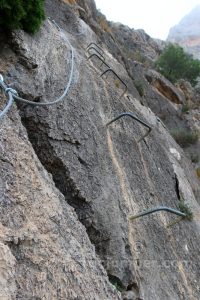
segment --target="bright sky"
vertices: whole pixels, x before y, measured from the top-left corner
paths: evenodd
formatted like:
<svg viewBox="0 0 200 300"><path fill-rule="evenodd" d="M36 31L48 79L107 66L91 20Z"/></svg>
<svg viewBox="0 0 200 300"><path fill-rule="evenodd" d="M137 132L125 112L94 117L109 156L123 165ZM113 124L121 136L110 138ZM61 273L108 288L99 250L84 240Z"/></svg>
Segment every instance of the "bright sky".
<svg viewBox="0 0 200 300"><path fill-rule="evenodd" d="M166 39L170 28L175 25L187 14L192 10L195 6L200 5L200 0L135 0L95 0L98 9L104 14L105 14L108 20L118 22L127 25L131 28L138 29L144 29L151 37L155 38Z"/></svg>

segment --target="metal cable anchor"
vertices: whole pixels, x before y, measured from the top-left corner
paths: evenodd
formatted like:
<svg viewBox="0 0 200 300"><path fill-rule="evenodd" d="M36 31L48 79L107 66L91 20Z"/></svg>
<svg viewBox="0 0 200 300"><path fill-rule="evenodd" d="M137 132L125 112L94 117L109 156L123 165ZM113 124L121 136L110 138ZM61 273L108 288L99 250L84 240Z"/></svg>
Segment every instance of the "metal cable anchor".
<svg viewBox="0 0 200 300"><path fill-rule="evenodd" d="M8 111L12 105L12 104L14 101L13 95L15 95L16 91L11 88L10 88L4 83L4 79L2 75L0 73L0 86L4 92L7 96L8 100L7 104L5 106L1 112L0 110L0 118L2 118Z"/></svg>
<svg viewBox="0 0 200 300"><path fill-rule="evenodd" d="M10 92L15 95L18 95L17 91L15 89L8 87L5 89L5 92L6 94Z"/></svg>

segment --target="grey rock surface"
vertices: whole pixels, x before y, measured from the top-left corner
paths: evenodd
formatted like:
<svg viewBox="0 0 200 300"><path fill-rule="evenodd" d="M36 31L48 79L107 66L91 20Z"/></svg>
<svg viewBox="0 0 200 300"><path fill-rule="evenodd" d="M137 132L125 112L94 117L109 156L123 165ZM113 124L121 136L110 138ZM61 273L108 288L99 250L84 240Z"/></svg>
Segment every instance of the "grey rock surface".
<svg viewBox="0 0 200 300"><path fill-rule="evenodd" d="M184 104L186 99L185 95L181 89L172 85L169 81L160 74L154 70L148 68L141 63L128 61L127 66L129 73L133 81L133 85L137 88L138 92L137 97L143 105L149 107L164 123L169 129L173 129L179 127L187 128L187 124L181 114L181 110L182 104Z"/></svg>
<svg viewBox="0 0 200 300"><path fill-rule="evenodd" d="M89 239L84 226L78 220L73 208L66 202L64 197L56 188L51 176L44 168L38 159L28 139L26 131L22 125L16 108L14 105L7 117L1 120L0 135L0 198L1 202L0 209L1 222L0 227L0 299L21 299L25 300L32 299L67 299L71 300L78 299L122 299L109 281L107 275L99 259L96 255L95 250Z"/></svg>
<svg viewBox="0 0 200 300"><path fill-rule="evenodd" d="M161 43L158 43L155 39L151 38L148 34L146 34L144 30L140 29L136 30L130 28L119 23L111 23L112 31L114 36L116 40L115 43L119 44L127 59L132 59L141 61L152 62L157 58L163 48Z"/></svg>
<svg viewBox="0 0 200 300"><path fill-rule="evenodd" d="M200 214L199 201L200 193L199 182L189 160L185 156L183 151L175 142L158 118L147 105L154 100L172 110L168 113L177 111L177 104L160 94L146 78L146 73L153 78L154 73L138 62L129 62L128 72L112 52L102 43L106 60L128 85L128 93L121 99L122 87L111 74L100 79L99 59L87 60L86 46L92 41L97 42L99 38L83 20L78 19L77 13L71 6L51 0L47 2L47 14L56 20L64 31L60 31L47 19L38 33L32 37L20 31L14 33L10 42L6 44L2 36L2 57L5 62L4 73L7 82L12 84L21 95L35 101L50 101L62 93L68 79L70 67L70 50L67 39L75 49L75 68L73 83L65 100L57 105L49 107L34 107L18 103L19 112L13 107L8 116L1 125L2 169L0 180L0 192L3 198L1 215L2 227L2 260L4 265L3 290L8 299L14 299L16 294L23 299L42 298L43 294L48 299L121 299L163 300L198 299L200 291L199 281L200 275L199 261L200 247ZM144 209L162 205L177 208L180 199L188 201L195 216L192 222L182 221L171 227L166 226L176 218L163 212L130 222L129 217ZM138 144L138 140L147 130L132 119L124 118L106 128L106 123L118 114L129 110L146 122L150 124L153 130L147 138ZM148 94L140 95L132 80L140 80L140 75L145 81L145 90ZM106 272L113 284L124 293L120 296L108 282ZM78 24L78 30L84 34L77 36L77 31L72 33L73 24ZM84 8L87 15L89 10L88 1L84 1ZM173 86L173 92L183 101L179 91ZM56 19L57 8L61 17ZM90 13L91 19L96 9Z"/></svg>

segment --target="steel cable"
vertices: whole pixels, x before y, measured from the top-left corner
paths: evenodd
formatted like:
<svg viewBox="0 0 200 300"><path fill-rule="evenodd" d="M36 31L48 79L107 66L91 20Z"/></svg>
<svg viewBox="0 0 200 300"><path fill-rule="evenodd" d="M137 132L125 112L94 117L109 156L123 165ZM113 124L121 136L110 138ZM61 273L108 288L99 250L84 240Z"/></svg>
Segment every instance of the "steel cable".
<svg viewBox="0 0 200 300"><path fill-rule="evenodd" d="M14 101L13 94L17 92L16 91L10 88L9 89L5 83L4 82L3 77L0 73L0 87L4 90L6 95L8 95L8 102L1 112L0 113L0 118L2 118L8 111L12 105L12 104Z"/></svg>
<svg viewBox="0 0 200 300"><path fill-rule="evenodd" d="M9 91L8 94L8 102L1 112L0 113L0 119L6 114L12 105L14 101L12 93Z"/></svg>
<svg viewBox="0 0 200 300"><path fill-rule="evenodd" d="M67 94L72 82L74 70L74 60L75 56L74 54L74 50L71 44L68 39L65 38L65 40L68 44L70 48L71 56L70 63L71 65L69 79L66 87L63 93L60 97L53 101L49 102L36 102L22 98L23 97L18 96L16 91L10 88L4 83L2 74L1 76L0 74L0 86L8 96L8 103L0 114L0 118L2 118L8 111L12 104L14 100L14 99L30 105L37 106L48 106L56 104L61 101L62 101L64 97L66 97ZM53 23L56 25L54 22ZM59 30L60 32L60 27Z"/></svg>

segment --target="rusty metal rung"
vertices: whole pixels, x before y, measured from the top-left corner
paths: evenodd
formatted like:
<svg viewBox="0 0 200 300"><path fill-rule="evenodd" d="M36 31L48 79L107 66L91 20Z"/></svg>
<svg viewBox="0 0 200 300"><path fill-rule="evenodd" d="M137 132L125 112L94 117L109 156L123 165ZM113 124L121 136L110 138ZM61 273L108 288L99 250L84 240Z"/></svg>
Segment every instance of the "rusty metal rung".
<svg viewBox="0 0 200 300"><path fill-rule="evenodd" d="M109 69L110 69L110 66L98 55L94 53L90 55L87 59L88 60L95 56L96 57L103 63L100 65L100 68L103 64L104 65Z"/></svg>
<svg viewBox="0 0 200 300"><path fill-rule="evenodd" d="M154 213L160 211L166 211L179 216L186 217L186 214L178 210L164 206L160 206L158 207L157 207L150 209L144 211L136 215L130 217L129 220L133 220L146 215Z"/></svg>
<svg viewBox="0 0 200 300"><path fill-rule="evenodd" d="M110 68L110 69L105 70L101 75L102 78L103 76L104 75L109 72L113 73L117 78L124 86L125 88L123 92L120 97L121 99L123 97L127 90L128 89L126 84L119 76L114 70Z"/></svg>
<svg viewBox="0 0 200 300"><path fill-rule="evenodd" d="M107 123L106 126L108 126L112 123L125 116L131 117L132 118L137 121L144 126L148 128L148 131L137 141L138 143L142 140L150 133L152 129L148 124L141 120L131 113L129 112L124 112L126 113L122 113Z"/></svg>
<svg viewBox="0 0 200 300"><path fill-rule="evenodd" d="M102 57L103 60L105 60L104 56L94 47L92 46L90 47L86 50L90 55L90 51L91 49L95 51L96 51L97 54L101 57Z"/></svg>
<svg viewBox="0 0 200 300"><path fill-rule="evenodd" d="M94 46L98 48L98 49L101 53L102 55L104 53L103 49L96 44L97 43L92 42L87 46L86 50L92 46Z"/></svg>

